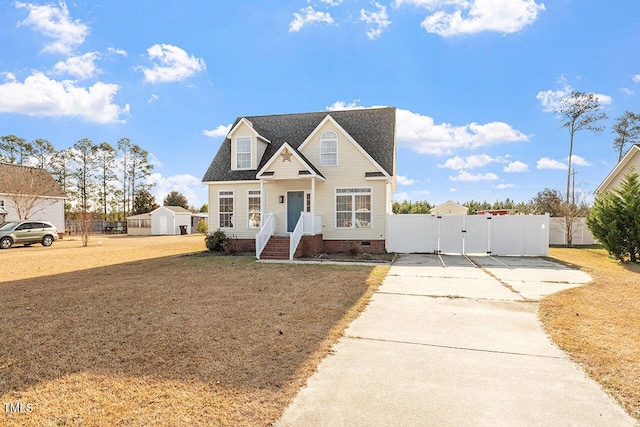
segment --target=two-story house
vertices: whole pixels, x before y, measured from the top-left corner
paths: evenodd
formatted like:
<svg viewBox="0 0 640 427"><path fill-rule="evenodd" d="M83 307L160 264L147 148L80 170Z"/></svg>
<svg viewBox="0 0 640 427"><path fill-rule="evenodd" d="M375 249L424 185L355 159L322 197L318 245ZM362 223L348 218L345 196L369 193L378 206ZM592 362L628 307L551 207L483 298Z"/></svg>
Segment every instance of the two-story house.
<svg viewBox="0 0 640 427"><path fill-rule="evenodd" d="M395 108L373 108L339 111L244 117L237 118L203 178L209 189L209 231L223 230L227 236L236 238L241 250L255 250L258 258L274 257L291 259L295 255L338 252L356 250L363 252L385 252L386 216L391 213L391 196L396 184Z"/></svg>

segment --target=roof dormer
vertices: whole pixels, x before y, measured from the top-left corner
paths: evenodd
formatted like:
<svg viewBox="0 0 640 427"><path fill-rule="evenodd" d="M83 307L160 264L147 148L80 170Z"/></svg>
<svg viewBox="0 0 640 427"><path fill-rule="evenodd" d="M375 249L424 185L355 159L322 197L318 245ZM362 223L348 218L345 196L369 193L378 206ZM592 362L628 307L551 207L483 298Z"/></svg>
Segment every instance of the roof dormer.
<svg viewBox="0 0 640 427"><path fill-rule="evenodd" d="M251 122L245 118L241 118L233 127L228 134L226 138L230 140L231 148L231 170L255 170L259 165L266 148L270 141L264 137L256 130Z"/></svg>

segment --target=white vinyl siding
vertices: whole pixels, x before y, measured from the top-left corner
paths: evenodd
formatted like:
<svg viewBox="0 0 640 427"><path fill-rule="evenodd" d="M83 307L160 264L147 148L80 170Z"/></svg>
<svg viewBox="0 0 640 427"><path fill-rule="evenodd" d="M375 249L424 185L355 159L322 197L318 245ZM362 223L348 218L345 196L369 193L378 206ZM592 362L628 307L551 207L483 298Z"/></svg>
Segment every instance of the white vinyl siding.
<svg viewBox="0 0 640 427"><path fill-rule="evenodd" d="M260 190L248 190L247 202L248 210L247 208L248 216L248 228L259 229L261 225L261 195Z"/></svg>
<svg viewBox="0 0 640 427"><path fill-rule="evenodd" d="M233 216L235 209L235 202L234 191L219 191L218 195L219 217L219 228L234 228L234 220Z"/></svg>
<svg viewBox="0 0 640 427"><path fill-rule="evenodd" d="M372 228L372 192L371 188L340 188L336 190L336 212L335 216L336 220L335 224L337 228Z"/></svg>
<svg viewBox="0 0 640 427"><path fill-rule="evenodd" d="M338 136L336 132L331 131L327 131L322 133L320 139L320 162L321 166L336 166L338 163L337 159L338 155Z"/></svg>
<svg viewBox="0 0 640 427"><path fill-rule="evenodd" d="M236 163L238 169L250 169L252 166L252 137L236 137Z"/></svg>

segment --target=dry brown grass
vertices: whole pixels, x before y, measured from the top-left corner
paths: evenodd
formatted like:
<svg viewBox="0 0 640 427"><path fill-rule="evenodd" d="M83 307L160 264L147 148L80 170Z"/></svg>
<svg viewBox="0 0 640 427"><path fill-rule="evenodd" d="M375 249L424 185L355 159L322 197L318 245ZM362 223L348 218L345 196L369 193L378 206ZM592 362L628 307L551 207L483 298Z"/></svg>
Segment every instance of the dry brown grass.
<svg viewBox="0 0 640 427"><path fill-rule="evenodd" d="M267 425L276 420L351 320L357 316L383 278L387 268L356 266L260 264L248 258L217 257L194 254L204 248L202 236L185 236L134 238L122 237L93 237L88 248L83 248L79 241L59 240L50 249L37 246L1 251L0 302L0 425L40 426ZM6 414L3 404L31 403L32 413Z"/></svg>
<svg viewBox="0 0 640 427"><path fill-rule="evenodd" d="M640 265L623 264L609 258L604 250L590 248L578 249L550 248L550 257L586 271L595 279L590 284L551 295L540 302L540 316L547 331L558 345L586 369L590 376L603 385L634 418L640 419Z"/></svg>

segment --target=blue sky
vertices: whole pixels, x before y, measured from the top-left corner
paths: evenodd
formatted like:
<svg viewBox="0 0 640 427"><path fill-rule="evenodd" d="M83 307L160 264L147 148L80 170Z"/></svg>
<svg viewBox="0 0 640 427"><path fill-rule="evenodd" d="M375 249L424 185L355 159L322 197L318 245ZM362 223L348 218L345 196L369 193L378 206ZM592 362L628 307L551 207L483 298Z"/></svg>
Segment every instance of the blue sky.
<svg viewBox="0 0 640 427"><path fill-rule="evenodd" d="M46 137L60 150L83 138L114 143L123 136L151 152L155 165L151 179L159 202L169 190L179 190L197 207L206 201L206 191L200 180L236 116L291 113L380 106L397 106L397 160L399 183L395 199L424 200L437 204L450 200L529 200L546 187L565 190L569 136L551 110L571 90L596 93L608 117L604 133L578 132L574 146L577 188L591 193L617 162L610 125L626 110L640 113L640 2L632 0L383 0L187 1L132 1L20 2L0 0L0 135L15 134L29 140Z"/></svg>

